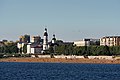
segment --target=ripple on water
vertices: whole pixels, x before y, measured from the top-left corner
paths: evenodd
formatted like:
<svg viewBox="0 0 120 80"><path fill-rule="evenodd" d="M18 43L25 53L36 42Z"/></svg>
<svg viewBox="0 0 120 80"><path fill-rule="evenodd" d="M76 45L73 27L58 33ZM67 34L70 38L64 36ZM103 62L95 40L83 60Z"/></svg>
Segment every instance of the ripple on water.
<svg viewBox="0 0 120 80"><path fill-rule="evenodd" d="M120 78L120 65L118 64L80 64L74 63L76 64L72 63L73 64L67 63L17 63L13 62L15 63L10 62L10 63L5 62L1 62L0 65L0 80L119 80Z"/></svg>

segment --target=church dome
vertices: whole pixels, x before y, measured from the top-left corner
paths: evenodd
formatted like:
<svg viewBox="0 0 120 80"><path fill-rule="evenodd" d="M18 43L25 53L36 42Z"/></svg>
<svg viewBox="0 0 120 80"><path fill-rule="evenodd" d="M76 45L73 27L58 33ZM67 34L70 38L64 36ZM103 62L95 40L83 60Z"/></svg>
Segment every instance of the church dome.
<svg viewBox="0 0 120 80"><path fill-rule="evenodd" d="M56 40L56 38L52 38L52 40Z"/></svg>
<svg viewBox="0 0 120 80"><path fill-rule="evenodd" d="M46 32L45 31L44 36L48 36L48 33Z"/></svg>
<svg viewBox="0 0 120 80"><path fill-rule="evenodd" d="M48 36L47 29L46 27L45 29L44 36Z"/></svg>
<svg viewBox="0 0 120 80"><path fill-rule="evenodd" d="M52 40L56 40L55 35L54 33L53 36Z"/></svg>

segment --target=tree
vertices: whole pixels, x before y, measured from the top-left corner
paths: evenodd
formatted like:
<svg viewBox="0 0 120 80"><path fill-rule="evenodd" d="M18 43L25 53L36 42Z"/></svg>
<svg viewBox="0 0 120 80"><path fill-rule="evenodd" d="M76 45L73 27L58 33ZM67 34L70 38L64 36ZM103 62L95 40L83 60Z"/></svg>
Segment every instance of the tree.
<svg viewBox="0 0 120 80"><path fill-rule="evenodd" d="M55 52L54 51L54 50L52 46L50 46L49 51L50 54Z"/></svg>
<svg viewBox="0 0 120 80"><path fill-rule="evenodd" d="M26 43L23 47L23 53L27 53L27 46Z"/></svg>
<svg viewBox="0 0 120 80"><path fill-rule="evenodd" d="M110 57L111 54L108 46L106 46L108 45L104 46L103 51L104 55L109 55Z"/></svg>

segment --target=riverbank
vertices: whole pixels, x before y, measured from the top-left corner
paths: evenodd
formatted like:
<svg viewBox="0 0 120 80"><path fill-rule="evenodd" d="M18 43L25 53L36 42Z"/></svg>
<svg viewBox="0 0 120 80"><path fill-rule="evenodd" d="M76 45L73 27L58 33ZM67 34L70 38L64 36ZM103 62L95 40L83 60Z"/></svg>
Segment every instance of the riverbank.
<svg viewBox="0 0 120 80"><path fill-rule="evenodd" d="M84 58L83 60L83 58L77 59L72 59L58 58L17 58L14 57L10 58L4 58L0 59L0 62L44 62L57 63L91 63L104 64L120 64L120 60L113 60L99 59L88 59Z"/></svg>

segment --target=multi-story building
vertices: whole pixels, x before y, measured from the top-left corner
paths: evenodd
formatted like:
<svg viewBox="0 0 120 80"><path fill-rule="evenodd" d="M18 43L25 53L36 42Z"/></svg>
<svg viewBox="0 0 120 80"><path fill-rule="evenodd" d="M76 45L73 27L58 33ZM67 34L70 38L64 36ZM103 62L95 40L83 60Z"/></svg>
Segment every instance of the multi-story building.
<svg viewBox="0 0 120 80"><path fill-rule="evenodd" d="M32 40L31 42L36 43L40 43L41 39L41 37L39 36L34 36L33 35Z"/></svg>
<svg viewBox="0 0 120 80"><path fill-rule="evenodd" d="M19 37L19 42L17 44L18 50L19 48L19 54L21 51L22 48L22 52L23 54L23 49L24 45L30 43L30 35L24 35Z"/></svg>
<svg viewBox="0 0 120 80"><path fill-rule="evenodd" d="M84 46L97 45L101 45L99 43L99 39L84 39L82 40L74 41L74 45L79 46Z"/></svg>
<svg viewBox="0 0 120 80"><path fill-rule="evenodd" d="M106 46L104 45L111 46L116 46L120 45L120 36L107 36L100 39L100 45Z"/></svg>
<svg viewBox="0 0 120 80"><path fill-rule="evenodd" d="M86 39L88 40L84 39L82 40L74 41L74 45L79 46L90 46L90 40Z"/></svg>
<svg viewBox="0 0 120 80"><path fill-rule="evenodd" d="M30 42L30 35L23 35L25 36L20 36L19 38L19 42L28 43Z"/></svg>

